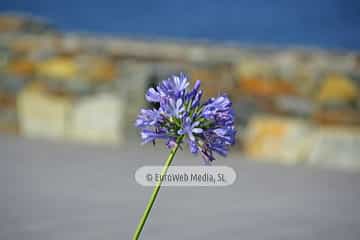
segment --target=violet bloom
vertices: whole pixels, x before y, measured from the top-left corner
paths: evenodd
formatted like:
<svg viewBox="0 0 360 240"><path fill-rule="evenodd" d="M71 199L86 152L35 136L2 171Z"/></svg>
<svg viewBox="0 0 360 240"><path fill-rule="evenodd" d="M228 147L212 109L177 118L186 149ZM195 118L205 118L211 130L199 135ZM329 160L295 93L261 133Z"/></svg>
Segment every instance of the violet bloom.
<svg viewBox="0 0 360 240"><path fill-rule="evenodd" d="M141 137L144 143L162 139L166 141L168 147L176 147L176 139L182 136L186 137L179 145L186 141L192 154L200 153L207 163L214 160L214 152L225 157L228 153L229 147L235 143L235 139L236 131L234 125L234 114L231 101L225 94L208 100L201 104L202 91L200 89L200 81L197 80L192 90L188 90L189 82L186 76L182 73L178 76L175 75L163 81L155 88L150 88L146 94L146 100L150 102L158 102L160 105L159 109L142 109L134 125L140 129Z"/></svg>

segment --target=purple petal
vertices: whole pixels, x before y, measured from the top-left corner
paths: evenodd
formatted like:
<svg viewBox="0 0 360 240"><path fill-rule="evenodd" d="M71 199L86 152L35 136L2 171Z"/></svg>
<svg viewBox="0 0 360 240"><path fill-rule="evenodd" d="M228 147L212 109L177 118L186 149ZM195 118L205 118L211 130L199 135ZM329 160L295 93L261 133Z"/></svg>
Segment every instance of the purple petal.
<svg viewBox="0 0 360 240"><path fill-rule="evenodd" d="M161 96L160 98L160 94L153 88L150 88L147 92L145 97L147 101L154 102L160 102Z"/></svg>
<svg viewBox="0 0 360 240"><path fill-rule="evenodd" d="M197 133L198 134L203 132L203 129L199 128L193 128L192 131L193 133Z"/></svg>

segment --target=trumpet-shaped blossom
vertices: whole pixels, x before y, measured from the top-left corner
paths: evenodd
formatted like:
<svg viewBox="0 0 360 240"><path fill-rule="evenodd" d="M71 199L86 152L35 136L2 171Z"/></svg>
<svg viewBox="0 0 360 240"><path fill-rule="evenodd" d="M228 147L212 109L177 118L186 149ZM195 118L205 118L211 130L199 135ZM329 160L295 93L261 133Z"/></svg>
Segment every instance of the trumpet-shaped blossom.
<svg viewBox="0 0 360 240"><path fill-rule="evenodd" d="M195 154L199 152L207 163L214 160L214 152L225 157L228 153L229 147L235 143L235 139L236 131L234 125L234 114L231 101L225 94L208 100L202 103L201 98L203 93L200 89L201 82L198 79L191 90L188 89L190 84L186 75L181 72L178 76L174 75L163 81L154 88L150 88L145 95L147 101L161 104L158 109L142 109L135 122L135 126L140 129L140 133L143 143L154 142L159 139L165 140L168 147L175 147L180 136L185 136L185 138L180 144L187 143L191 152Z"/></svg>

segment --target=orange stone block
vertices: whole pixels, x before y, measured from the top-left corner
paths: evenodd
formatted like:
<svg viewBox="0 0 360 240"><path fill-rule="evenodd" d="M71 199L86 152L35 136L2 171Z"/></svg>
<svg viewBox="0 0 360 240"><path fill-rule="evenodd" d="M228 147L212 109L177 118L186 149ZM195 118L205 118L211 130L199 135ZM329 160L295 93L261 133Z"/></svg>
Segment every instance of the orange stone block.
<svg viewBox="0 0 360 240"><path fill-rule="evenodd" d="M244 145L245 153L251 158L265 161L276 162L287 164L293 164L303 160L302 152L306 137L310 134L310 127L303 121L292 118L285 118L266 116L257 116L252 118L246 130Z"/></svg>
<svg viewBox="0 0 360 240"><path fill-rule="evenodd" d="M250 95L261 96L265 96L269 97L285 95L296 95L297 93L295 87L295 86L288 82L281 80L271 80L259 78L241 78L239 82L239 90L245 94Z"/></svg>
<svg viewBox="0 0 360 240"><path fill-rule="evenodd" d="M20 60L16 60L9 63L8 68L9 73L18 75L23 76L28 76L32 75L35 71L35 64L32 62L28 60L24 59L18 59Z"/></svg>

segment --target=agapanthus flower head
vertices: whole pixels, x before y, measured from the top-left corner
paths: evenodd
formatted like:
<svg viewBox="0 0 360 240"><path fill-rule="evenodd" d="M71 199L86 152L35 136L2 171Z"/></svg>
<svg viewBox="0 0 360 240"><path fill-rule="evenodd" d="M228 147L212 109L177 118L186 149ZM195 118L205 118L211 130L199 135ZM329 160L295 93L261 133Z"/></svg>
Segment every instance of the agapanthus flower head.
<svg viewBox="0 0 360 240"><path fill-rule="evenodd" d="M236 131L234 125L234 113L230 99L225 95L221 95L217 97L211 98L202 103L201 98L203 93L200 89L200 80L196 81L193 88L189 90L188 88L190 84L186 75L182 73L178 75L174 75L158 84L155 88L150 88L145 95L146 101L159 103L160 107L157 109L142 109L135 122L135 126L140 129L140 134L144 144L150 142L155 143L155 140L162 139L166 141L167 146L171 148L179 144L187 143L191 152L195 154L200 153L204 160L208 163L214 160L214 152L225 157L228 153L229 147L235 143L235 139ZM177 142L179 138L183 141Z"/></svg>

